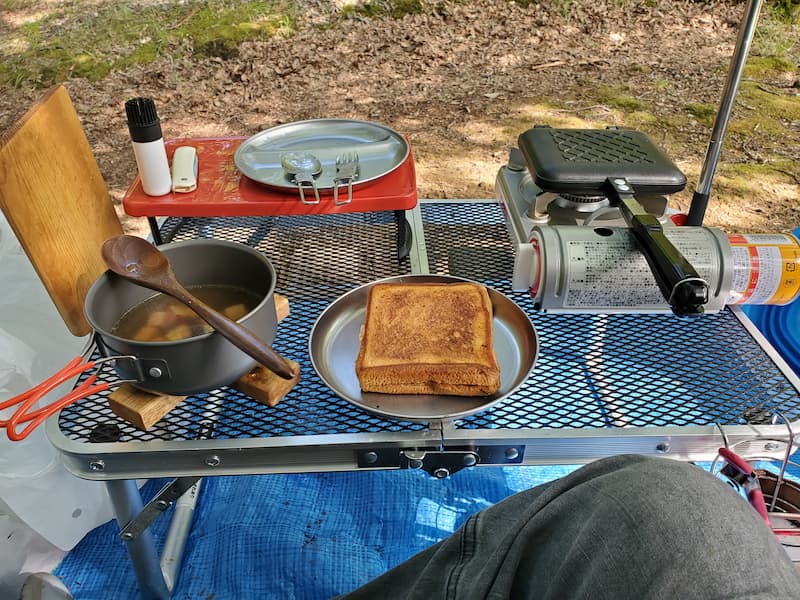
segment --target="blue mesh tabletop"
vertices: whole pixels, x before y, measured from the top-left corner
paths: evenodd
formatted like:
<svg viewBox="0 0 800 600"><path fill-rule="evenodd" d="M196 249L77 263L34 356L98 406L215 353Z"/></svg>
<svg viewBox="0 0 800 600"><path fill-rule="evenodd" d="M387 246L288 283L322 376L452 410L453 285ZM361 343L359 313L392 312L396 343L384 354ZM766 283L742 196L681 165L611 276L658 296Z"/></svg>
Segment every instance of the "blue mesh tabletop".
<svg viewBox="0 0 800 600"><path fill-rule="evenodd" d="M597 429L763 423L777 410L789 422L797 419L800 407L798 390L730 310L687 322L668 315L543 314L536 312L528 294L510 291L514 255L499 206L492 202L431 202L420 205L426 256L431 273L456 275L478 280L509 296L531 317L540 339L539 357L533 374L517 393L492 408L454 423L456 429L466 431ZM366 282L411 272L411 261L397 259L398 228L394 212L288 217L167 219L161 230L166 240L212 237L245 243L267 254L278 272L277 292L290 298L290 315L280 323L274 345L277 352L301 363L302 380L276 408L269 409L237 391L225 388L187 398L149 431L140 431L115 416L102 393L62 410L59 422L61 433L74 442L89 442L99 429L115 423L121 432L121 441L170 441L194 439L203 420L214 419L216 439L249 439L347 434L383 434L420 432L428 425L373 416L335 396L315 374L308 355L308 336L318 314L340 295Z"/></svg>

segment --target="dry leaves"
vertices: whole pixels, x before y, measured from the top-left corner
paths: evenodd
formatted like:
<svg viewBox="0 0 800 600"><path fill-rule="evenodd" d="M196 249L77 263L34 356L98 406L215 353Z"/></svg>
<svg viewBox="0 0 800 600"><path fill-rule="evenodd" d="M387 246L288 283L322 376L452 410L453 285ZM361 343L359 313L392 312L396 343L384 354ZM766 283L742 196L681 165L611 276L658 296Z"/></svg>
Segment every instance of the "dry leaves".
<svg viewBox="0 0 800 600"><path fill-rule="evenodd" d="M320 117L356 118L377 121L409 134L415 148L420 197L493 197L493 178L519 133L532 125L529 108L544 99L556 110L591 118L597 127L612 124L613 114L592 96L599 83L622 90L644 102L655 117L685 116L685 104L718 104L737 31L739 3L660 2L650 8L638 3L625 7L616 2L576 3L569 18L536 2L524 7L505 0L478 0L462 3L438 4L423 14L393 18L341 19L332 8L313 3L314 11L295 36L242 44L238 57L230 59L160 60L154 64L111 74L101 82L67 81L101 168L117 201L136 172L122 109L125 98L141 94L155 98L167 137L199 135L249 135L280 123ZM710 131L698 123L683 128L684 155L672 157L680 164L703 160ZM0 128L35 97L34 91L14 90L0 99ZM777 225L787 227L799 220L788 207ZM336 18L335 26L320 26Z"/></svg>

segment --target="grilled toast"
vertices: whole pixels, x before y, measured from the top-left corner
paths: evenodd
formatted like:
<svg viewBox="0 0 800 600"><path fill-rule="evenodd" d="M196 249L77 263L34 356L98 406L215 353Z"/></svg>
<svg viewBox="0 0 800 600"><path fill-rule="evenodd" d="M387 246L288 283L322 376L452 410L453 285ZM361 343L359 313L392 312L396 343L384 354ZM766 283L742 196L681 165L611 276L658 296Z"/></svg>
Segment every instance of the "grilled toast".
<svg viewBox="0 0 800 600"><path fill-rule="evenodd" d="M492 305L486 288L478 284L459 282L455 283L391 283L377 284L370 288L360 348L356 363L356 372L362 391L401 394L431 394L479 396L494 394L500 387L500 371L494 350L492 328Z"/></svg>

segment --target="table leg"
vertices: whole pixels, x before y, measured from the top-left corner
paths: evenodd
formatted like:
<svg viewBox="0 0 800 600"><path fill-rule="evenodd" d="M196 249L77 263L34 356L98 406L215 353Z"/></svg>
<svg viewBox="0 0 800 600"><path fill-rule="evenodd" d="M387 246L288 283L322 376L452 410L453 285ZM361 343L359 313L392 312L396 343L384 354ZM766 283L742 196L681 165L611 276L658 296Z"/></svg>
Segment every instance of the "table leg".
<svg viewBox="0 0 800 600"><path fill-rule="evenodd" d="M411 241L411 232L405 217L405 210L395 210L394 212L397 229L398 260L402 261L409 256Z"/></svg>
<svg viewBox="0 0 800 600"><path fill-rule="evenodd" d="M150 228L153 241L154 245L159 245L163 244L163 241L156 217L147 217Z"/></svg>
<svg viewBox="0 0 800 600"><path fill-rule="evenodd" d="M171 597L165 582L152 534L148 529L135 538L126 542L142 597L147 600L167 600ZM106 481L106 486L113 506L120 529L143 510L143 504L141 496L134 480Z"/></svg>

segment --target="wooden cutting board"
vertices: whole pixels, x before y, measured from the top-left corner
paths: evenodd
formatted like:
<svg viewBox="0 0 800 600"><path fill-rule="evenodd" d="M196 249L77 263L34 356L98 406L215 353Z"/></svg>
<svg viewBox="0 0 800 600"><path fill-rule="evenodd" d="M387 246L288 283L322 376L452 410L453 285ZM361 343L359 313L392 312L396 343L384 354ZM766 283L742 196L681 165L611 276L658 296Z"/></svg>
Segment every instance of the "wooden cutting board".
<svg viewBox="0 0 800 600"><path fill-rule="evenodd" d="M106 239L122 233L122 228L78 116L64 86L53 87L14 125L0 137L0 206L70 331L77 336L84 336L92 330L83 313L84 298L90 286L107 269L100 255L100 246Z"/></svg>

